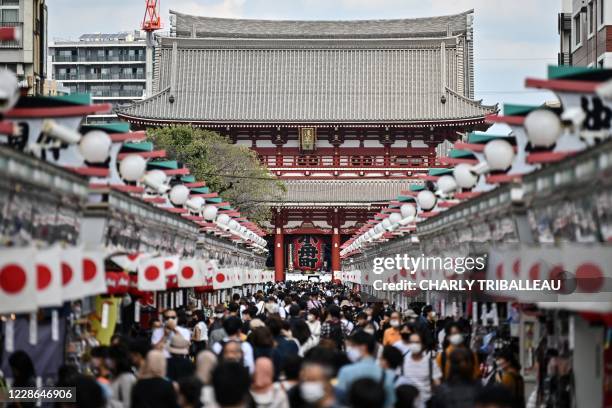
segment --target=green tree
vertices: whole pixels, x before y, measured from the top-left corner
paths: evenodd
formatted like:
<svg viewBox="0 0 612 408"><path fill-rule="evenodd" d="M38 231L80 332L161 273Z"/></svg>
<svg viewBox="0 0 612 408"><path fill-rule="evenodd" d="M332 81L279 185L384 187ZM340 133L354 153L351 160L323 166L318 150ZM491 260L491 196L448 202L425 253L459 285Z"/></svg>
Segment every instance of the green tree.
<svg viewBox="0 0 612 408"><path fill-rule="evenodd" d="M248 147L234 144L224 136L212 131L199 129L184 125L152 129L147 132L148 137L158 149L165 149L169 157L183 163L198 180L204 181L211 190L219 193L222 198L230 203L251 221L258 222L269 220L271 215L270 208L267 203L282 201L285 195L286 189L283 183L270 174L266 167L259 161L255 152Z"/></svg>

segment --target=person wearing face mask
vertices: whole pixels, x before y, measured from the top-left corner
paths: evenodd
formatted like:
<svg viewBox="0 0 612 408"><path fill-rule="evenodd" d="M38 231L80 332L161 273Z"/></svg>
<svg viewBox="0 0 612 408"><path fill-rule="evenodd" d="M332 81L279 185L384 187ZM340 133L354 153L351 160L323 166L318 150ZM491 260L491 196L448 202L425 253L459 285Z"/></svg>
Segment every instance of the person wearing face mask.
<svg viewBox="0 0 612 408"><path fill-rule="evenodd" d="M525 406L524 385L524 380L520 373L520 364L517 360L513 352L509 349L503 349L495 354L496 360L497 371L495 375L496 382L507 388L512 394L514 398L519 404L518 406Z"/></svg>
<svg viewBox="0 0 612 408"><path fill-rule="evenodd" d="M419 392L419 397L415 407L423 408L432 395L433 388L439 385L442 374L439 368L432 359L431 352L425 350L423 339L423 335L419 332L415 332L410 335L408 348L410 352L404 358L403 364L401 370L402 379L397 384L409 384L418 388Z"/></svg>
<svg viewBox="0 0 612 408"><path fill-rule="evenodd" d="M436 358L436 361L442 372L444 380L447 379L450 373L450 366L448 363L451 353L456 349L461 347L468 348L465 343L465 338L462 332L462 330L459 324L455 322L450 322L445 329L446 335L443 346L443 351L439 353ZM479 377L480 373L477 354L470 350L473 361L473 378L475 379Z"/></svg>
<svg viewBox="0 0 612 408"><path fill-rule="evenodd" d="M167 350L171 340L174 335L181 335L188 343L191 339L191 330L177 324L178 320L176 311L172 309L166 309L163 314L163 326L153 330L151 338L151 343L154 349L162 350L167 359L171 354Z"/></svg>
<svg viewBox="0 0 612 408"><path fill-rule="evenodd" d="M400 330L399 329L401 325L401 317L399 312L395 311L391 313L389 321L389 327L384 331L383 340L383 346L393 345L395 343L401 340Z"/></svg>
<svg viewBox="0 0 612 408"><path fill-rule="evenodd" d="M337 383L337 387L340 398L345 400L352 385L356 380L364 378L369 378L381 384L385 390L385 407L389 407L393 405L395 401L394 384L394 373L390 370L384 369L379 365L374 357L376 342L375 337L363 331L358 331L350 337L347 341L346 353L352 364L346 365L341 368L338 374Z"/></svg>
<svg viewBox="0 0 612 408"><path fill-rule="evenodd" d="M218 304L215 308L213 321L209 328L209 337L208 348L212 350L213 346L217 343L223 340L228 335L223 327L223 318L224 320L226 310L224 304Z"/></svg>
<svg viewBox="0 0 612 408"><path fill-rule="evenodd" d="M413 326L410 324L403 324L400 328L400 333L401 339L394 343L393 342L393 347L397 348L401 352L404 357L409 353L410 335L415 331Z"/></svg>
<svg viewBox="0 0 612 408"><path fill-rule="evenodd" d="M299 383L288 392L289 403L292 408L326 408L336 406L334 391L331 381L331 377L332 369L321 364L312 361L303 363L299 376Z"/></svg>
<svg viewBox="0 0 612 408"><path fill-rule="evenodd" d="M315 344L319 343L321 332L321 323L319 319L320 315L319 309L309 309L306 322L310 330L311 334L314 339Z"/></svg>

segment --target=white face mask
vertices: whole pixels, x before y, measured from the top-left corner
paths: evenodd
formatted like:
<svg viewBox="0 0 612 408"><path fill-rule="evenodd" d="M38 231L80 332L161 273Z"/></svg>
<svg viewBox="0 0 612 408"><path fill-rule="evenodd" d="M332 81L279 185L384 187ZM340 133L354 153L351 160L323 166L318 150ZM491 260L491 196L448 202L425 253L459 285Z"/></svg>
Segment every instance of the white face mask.
<svg viewBox="0 0 612 408"><path fill-rule="evenodd" d="M310 403L314 403L322 399L325 394L325 390L323 382L313 381L307 381L300 384L300 392L302 397L306 402Z"/></svg>
<svg viewBox="0 0 612 408"><path fill-rule="evenodd" d="M420 353L422 349L422 345L419 343L411 343L408 345L408 349L409 349L411 353L416 354Z"/></svg>
<svg viewBox="0 0 612 408"><path fill-rule="evenodd" d="M222 313L216 313L215 316L217 319L222 319L224 316L224 314Z"/></svg>
<svg viewBox="0 0 612 408"><path fill-rule="evenodd" d="M362 356L361 357L361 352L356 347L348 346L346 350L347 355L348 359L352 362L357 362Z"/></svg>
<svg viewBox="0 0 612 408"><path fill-rule="evenodd" d="M392 320L390 320L390 326L396 328L400 326L400 322L398 320L394 319Z"/></svg>
<svg viewBox="0 0 612 408"><path fill-rule="evenodd" d="M310 322L314 322L316 319L317 318L313 315L308 315L308 321Z"/></svg>
<svg viewBox="0 0 612 408"><path fill-rule="evenodd" d="M368 328L370 327L366 328L365 327L364 332L365 332L369 334L374 335L375 331L373 328Z"/></svg>
<svg viewBox="0 0 612 408"><path fill-rule="evenodd" d="M459 333L456 333L449 336L449 342L453 345L458 345L462 343L463 341L463 335Z"/></svg>

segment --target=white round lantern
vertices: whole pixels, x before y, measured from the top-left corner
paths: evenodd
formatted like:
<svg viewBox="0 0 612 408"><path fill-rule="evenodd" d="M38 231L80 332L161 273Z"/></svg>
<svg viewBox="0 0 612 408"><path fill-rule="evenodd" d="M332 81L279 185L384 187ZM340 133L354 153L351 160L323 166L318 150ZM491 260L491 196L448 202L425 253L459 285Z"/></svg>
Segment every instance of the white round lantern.
<svg viewBox="0 0 612 408"><path fill-rule="evenodd" d="M456 166L453 171L453 175L456 182L459 187L467 189L473 188L476 184L478 180L478 176L471 171L471 166L465 163L461 163Z"/></svg>
<svg viewBox="0 0 612 408"><path fill-rule="evenodd" d="M423 190L418 193L417 198L417 202L420 208L425 211L430 211L435 207L437 199L433 192L427 190Z"/></svg>
<svg viewBox="0 0 612 408"><path fill-rule="evenodd" d="M79 145L79 149L85 160L89 163L103 163L108 159L112 142L110 136L105 132L98 130L92 130L85 134L81 139Z"/></svg>
<svg viewBox="0 0 612 408"><path fill-rule="evenodd" d="M379 223L375 226L374 230L374 234L378 233L382 233L384 230L384 225L383 227L382 223Z"/></svg>
<svg viewBox="0 0 612 408"><path fill-rule="evenodd" d="M167 191L165 184L167 177L163 170L154 169L147 172L144 177L143 181L147 186L156 191L160 193Z"/></svg>
<svg viewBox="0 0 612 408"><path fill-rule="evenodd" d="M19 84L17 76L11 71L7 69L2 69L0 72L0 112L2 113L6 112L10 110L14 107L17 102L19 98Z"/></svg>
<svg viewBox="0 0 612 408"><path fill-rule="evenodd" d="M506 171L511 166L515 156L513 147L507 140L499 139L490 140L485 146L484 151L485 158L491 171Z"/></svg>
<svg viewBox="0 0 612 408"><path fill-rule="evenodd" d="M230 221L230 217L226 214L220 214L217 218L217 222L222 225L227 225Z"/></svg>
<svg viewBox="0 0 612 408"><path fill-rule="evenodd" d="M408 204L403 204L400 208L402 218L414 217L416 214L416 209L414 205Z"/></svg>
<svg viewBox="0 0 612 408"><path fill-rule="evenodd" d="M202 209L205 203L205 200L201 197L194 197L189 199L184 203L187 208L191 211L195 213L199 213Z"/></svg>
<svg viewBox="0 0 612 408"><path fill-rule="evenodd" d="M457 188L457 184L453 176L449 175L442 175L437 181L437 187L440 192L444 194L447 194L452 192L456 190Z"/></svg>
<svg viewBox="0 0 612 408"><path fill-rule="evenodd" d="M179 206L185 204L189 197L190 191L185 185L180 184L175 186L170 190L169 197L171 202L175 205Z"/></svg>
<svg viewBox="0 0 612 408"><path fill-rule="evenodd" d="M237 221L233 220L230 220L228 224L229 228L233 231L238 231L240 225Z"/></svg>
<svg viewBox="0 0 612 408"><path fill-rule="evenodd" d="M218 208L216 206L212 205L207 205L204 209L203 213L203 217L208 221L213 221L216 217L218 212Z"/></svg>
<svg viewBox="0 0 612 408"><path fill-rule="evenodd" d="M400 222L402 218L402 215L399 213L394 213L390 214L389 218L388 218L392 224L396 224Z"/></svg>
<svg viewBox="0 0 612 408"><path fill-rule="evenodd" d="M389 218L385 218L382 222L381 224L383 228L387 230L391 228L392 224Z"/></svg>
<svg viewBox="0 0 612 408"><path fill-rule="evenodd" d="M136 154L132 154L127 156L120 162L119 167L119 171L122 179L127 181L134 182L140 180L143 176L146 170L147 163L145 159L140 156Z"/></svg>
<svg viewBox="0 0 612 408"><path fill-rule="evenodd" d="M562 125L558 116L553 112L547 109L538 109L529 113L525 118L524 125L529 141L533 147L539 147L548 148L554 145L562 133Z"/></svg>

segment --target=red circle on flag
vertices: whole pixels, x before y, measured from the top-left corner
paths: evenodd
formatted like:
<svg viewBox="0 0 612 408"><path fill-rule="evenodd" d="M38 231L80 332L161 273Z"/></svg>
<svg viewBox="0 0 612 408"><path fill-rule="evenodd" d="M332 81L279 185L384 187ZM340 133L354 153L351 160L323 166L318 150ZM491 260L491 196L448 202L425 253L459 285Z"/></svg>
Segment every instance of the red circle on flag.
<svg viewBox="0 0 612 408"><path fill-rule="evenodd" d="M154 266L150 266L145 269L144 275L146 279L151 281L155 280L159 277L160 273L159 269L156 266L152 265Z"/></svg>
<svg viewBox="0 0 612 408"><path fill-rule="evenodd" d="M217 282L221 283L225 281L225 277L224 274L220 273L219 272L216 276L216 278Z"/></svg>
<svg viewBox="0 0 612 408"><path fill-rule="evenodd" d="M515 277L519 277L520 275L520 259L518 259L514 261L512 269L513 269L513 274L514 272Z"/></svg>
<svg viewBox="0 0 612 408"><path fill-rule="evenodd" d="M90 260L92 259L85 258L84 260L83 258L83 280L86 282L91 281L96 275L97 271L97 267L94 261Z"/></svg>
<svg viewBox="0 0 612 408"><path fill-rule="evenodd" d="M7 264L0 272L0 287L4 291L10 294L14 294L19 292L25 287L26 283L26 273L23 268L18 265L12 264Z"/></svg>
<svg viewBox="0 0 612 408"><path fill-rule="evenodd" d="M529 270L529 279L533 281L538 280L539 280L540 274L540 267L539 263L535 263L537 264L532 265L530 269Z"/></svg>
<svg viewBox="0 0 612 408"><path fill-rule="evenodd" d="M576 275L577 283L581 290L588 293L592 293L596 292L601 289L604 283L604 279L603 274L601 270L597 265L590 263L587 263L580 265L576 271Z"/></svg>
<svg viewBox="0 0 612 408"><path fill-rule="evenodd" d="M62 270L62 282L63 286L65 286L72 280L73 274L72 268L67 264L63 262L62 262L61 266Z"/></svg>
<svg viewBox="0 0 612 408"><path fill-rule="evenodd" d="M132 261L136 260L139 256L141 254L137 253L133 253L135 254L128 254L127 257L130 261Z"/></svg>
<svg viewBox="0 0 612 408"><path fill-rule="evenodd" d="M497 266L496 271L496 277L498 280L502 280L504 275L503 268L503 264L501 263Z"/></svg>
<svg viewBox="0 0 612 408"><path fill-rule="evenodd" d="M187 279L191 279L194 275L194 271L192 267L188 266L187 266L182 269L182 274L183 278Z"/></svg>
<svg viewBox="0 0 612 408"><path fill-rule="evenodd" d="M167 260L165 261L164 262L164 268L167 269L171 268L174 265L172 261Z"/></svg>
<svg viewBox="0 0 612 408"><path fill-rule="evenodd" d="M51 282L52 278L52 274L50 269L46 265L42 264L37 264L37 286L38 290L43 290L48 287Z"/></svg>

